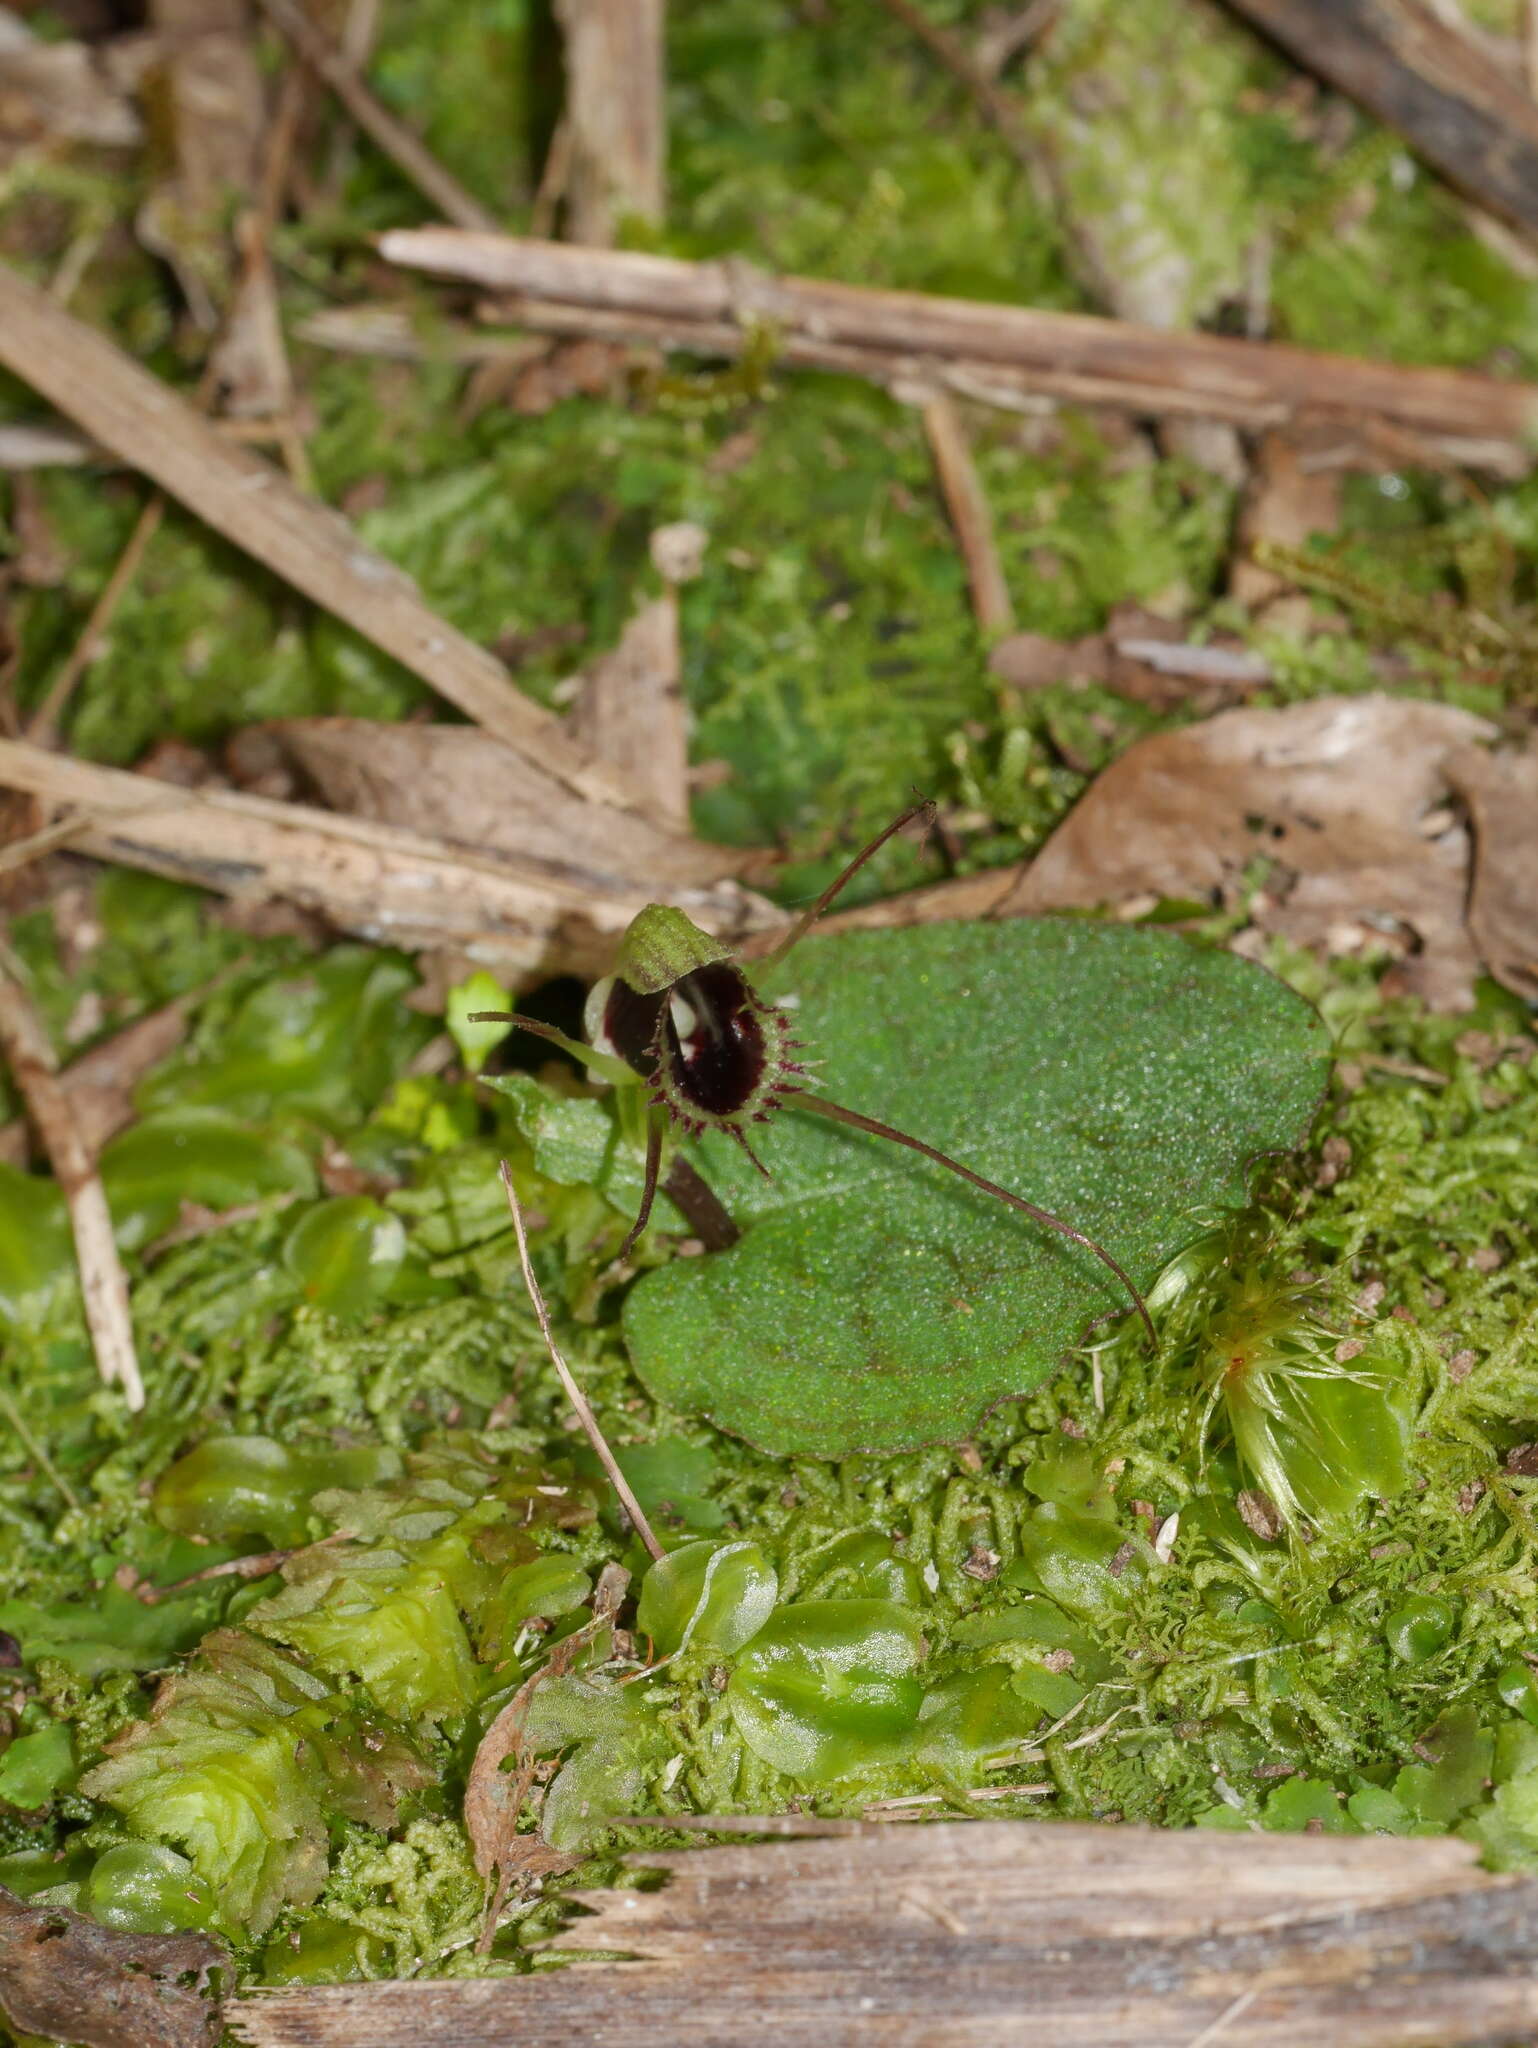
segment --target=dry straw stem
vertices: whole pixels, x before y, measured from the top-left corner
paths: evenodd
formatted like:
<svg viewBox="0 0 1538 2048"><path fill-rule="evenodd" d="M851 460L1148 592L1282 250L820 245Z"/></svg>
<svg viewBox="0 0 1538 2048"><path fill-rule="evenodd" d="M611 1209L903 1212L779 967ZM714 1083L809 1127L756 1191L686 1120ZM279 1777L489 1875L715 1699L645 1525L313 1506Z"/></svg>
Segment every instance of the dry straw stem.
<svg viewBox="0 0 1538 2048"><path fill-rule="evenodd" d="M1502 69L1469 33L1462 32L1421 0L1226 0L1232 11L1281 45L1301 65L1336 86L1404 136L1411 146L1466 196L1521 231L1538 231L1538 111L1525 80Z"/></svg>
<svg viewBox="0 0 1538 2048"><path fill-rule="evenodd" d="M1146 414L1222 419L1253 431L1294 421L1326 422L1358 437L1363 424L1386 419L1408 435L1427 462L1461 462L1510 474L1526 473L1538 424L1538 387L1464 371L1408 367L1211 334L1170 332L1106 318L770 275L736 260L698 262L432 227L389 231L379 239L384 258L403 267L477 284L500 295L496 314L531 328L731 356L767 327L774 334L780 362L845 371L892 385L938 389L1019 410L1052 398Z"/></svg>
<svg viewBox="0 0 1538 2048"><path fill-rule="evenodd" d="M631 1862L670 1873L661 1889L576 1893L592 1912L558 1936L556 1947L634 1958L493 1981L375 1983L287 1989L239 2000L225 2016L251 2048L508 2048L568 2048L572 2042L774 2044L782 2048L980 2048L1049 2042L1052 2048L1291 2048L1311 2040L1337 2048L1452 2047L1538 2039L1538 1885L1479 1871L1472 1847L1452 1840L1394 1840L983 1821L900 1827L880 1824L827 1836L633 1855Z"/></svg>
<svg viewBox="0 0 1538 2048"><path fill-rule="evenodd" d="M427 149L418 137L382 104L364 82L345 53L329 44L294 0L259 0L262 9L310 69L326 82L351 117L398 169L448 220L465 229L496 231L496 218L467 192Z"/></svg>
<svg viewBox="0 0 1538 2048"><path fill-rule="evenodd" d="M530 1261L523 1217L508 1162L501 1161L500 1172L514 1226L524 1282L536 1315L545 1347L568 1398L625 1511L654 1561L665 1554L607 1441L586 1396L555 1344L548 1312Z"/></svg>
<svg viewBox="0 0 1538 2048"><path fill-rule="evenodd" d="M622 879L609 870L478 851L385 823L237 792L185 790L142 775L87 764L17 741L0 740L0 784L76 811L75 849L95 857L188 881L244 902L283 897L368 940L415 949L450 946L512 975L541 970L596 975L608 969L617 939L654 893L646 870ZM762 919L763 911L745 891L726 881L672 891L696 922L725 936Z"/></svg>
<svg viewBox="0 0 1538 2048"><path fill-rule="evenodd" d="M570 788L594 803L644 810L644 804L614 771L589 759L570 739L557 719L521 694L500 662L433 612L404 573L362 543L341 516L301 495L274 466L219 434L192 405L136 364L106 338L61 310L42 292L9 269L0 268L0 363L47 398L102 446L149 477L211 527L409 669L481 726L523 754L542 779Z"/></svg>
<svg viewBox="0 0 1538 2048"><path fill-rule="evenodd" d="M964 560L977 624L984 634L1009 633L1014 625L1012 607L997 548L991 512L957 406L947 393L938 393L925 401L921 413L947 510Z"/></svg>
<svg viewBox="0 0 1538 2048"><path fill-rule="evenodd" d="M84 1140L67 1092L59 1079L53 1049L13 961L0 959L0 1044L66 1200L75 1242L85 1314L101 1378L108 1385L121 1386L129 1410L143 1409L145 1397L135 1349L126 1280L118 1257L109 1210L94 1156Z"/></svg>

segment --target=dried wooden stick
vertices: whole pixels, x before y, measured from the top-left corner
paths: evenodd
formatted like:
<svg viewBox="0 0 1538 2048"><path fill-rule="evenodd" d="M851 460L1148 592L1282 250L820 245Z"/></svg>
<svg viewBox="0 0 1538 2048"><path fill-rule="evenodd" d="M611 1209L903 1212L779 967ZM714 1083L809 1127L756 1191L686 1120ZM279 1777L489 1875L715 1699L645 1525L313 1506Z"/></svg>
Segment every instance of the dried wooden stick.
<svg viewBox="0 0 1538 2048"><path fill-rule="evenodd" d="M131 1090L149 1068L168 1056L185 1036L188 1012L193 1002L212 991L223 977L218 977L195 994L179 997L156 1010L146 1013L60 1068L56 1077L67 1102L70 1118L83 1145L93 1154L134 1118ZM0 1157L21 1165L27 1157L25 1124L19 1121L0 1126Z"/></svg>
<svg viewBox="0 0 1538 2048"><path fill-rule="evenodd" d="M350 305L326 307L297 321L292 331L298 340L341 354L384 357L396 360L476 365L488 362L520 364L537 359L549 350L549 341L534 337L509 335L446 320L424 328L403 305L377 302L362 302ZM0 469L6 466L3 459L4 443L0 437Z"/></svg>
<svg viewBox="0 0 1538 2048"><path fill-rule="evenodd" d="M589 761L574 747L557 719L520 693L501 664L432 611L405 573L364 545L340 516L299 494L274 466L222 437L193 407L97 332L63 312L47 296L8 268L0 267L0 363L34 387L105 447L157 483L226 538L403 664L479 724L522 753L541 778L566 785L594 803L644 808L613 770Z"/></svg>
<svg viewBox="0 0 1538 2048"><path fill-rule="evenodd" d="M381 254L403 267L476 283L507 297L498 313L531 327L724 354L739 354L751 332L772 329L783 360L1014 405L1050 397L1159 415L1218 418L1256 429L1303 417L1353 423L1365 416L1388 418L1449 458L1506 467L1531 465L1530 441L1538 427L1538 388L1465 371L1409 367L1226 336L1164 331L1106 318L765 275L737 262L700 262L428 228L392 230L380 238Z"/></svg>
<svg viewBox="0 0 1538 2048"><path fill-rule="evenodd" d="M141 1604L152 1606L176 1597L192 1587L228 1576L250 1579L268 1576L294 1557L353 1540L351 1532L341 1528L304 1546L293 1546L233 1558L203 1568L165 1585L142 1582L132 1589Z"/></svg>
<svg viewBox="0 0 1538 2048"><path fill-rule="evenodd" d="M0 846L0 876L17 871L51 852L68 845L84 828L85 820L72 816L62 816L23 837Z"/></svg>
<svg viewBox="0 0 1538 2048"><path fill-rule="evenodd" d="M13 472L50 467L80 467L99 459L100 452L83 438L62 428L17 422L0 424L0 471Z"/></svg>
<svg viewBox="0 0 1538 2048"><path fill-rule="evenodd" d="M105 1384L121 1386L129 1411L143 1409L145 1396L136 1354L127 1286L115 1243L111 1219L94 1155L86 1146L58 1074L53 1048L12 961L0 958L0 1044L66 1200L75 1242L84 1308L100 1375Z"/></svg>
<svg viewBox="0 0 1538 2048"><path fill-rule="evenodd" d="M593 1913L565 1929L553 1946L632 1958L488 1981L341 1984L265 1991L234 2001L225 2020L250 2048L506 2048L568 2048L573 2041L732 2043L734 2048L984 2048L1040 2042L1058 2048L1284 2048L1314 2040L1336 2048L1459 2048L1538 2039L1538 1883L1480 1872L1470 1846L1447 1839L1405 1844L1391 1840L976 1820L905 1827L886 1825L750 1844L636 1853L629 1861L669 1873L663 1887L573 1893Z"/></svg>
<svg viewBox="0 0 1538 2048"><path fill-rule="evenodd" d="M985 635L1012 632L1014 621L1010 596L998 554L990 506L982 486L957 406L948 394L940 393L926 401L921 412L941 488L965 563L976 622Z"/></svg>
<svg viewBox="0 0 1538 2048"><path fill-rule="evenodd" d="M241 901L284 897L375 943L465 949L515 975L542 968L595 975L607 970L619 935L660 886L706 928L728 935L773 919L766 906L728 880L680 885L655 864L666 843L643 822L618 813L603 815L604 837L612 836L613 864L600 861L593 836L581 834L587 808L565 797L570 816L553 822L567 842L568 859L486 853L376 821L234 792L189 790L0 739L0 784L82 812L74 845L89 855L192 882ZM516 790L517 757L509 753L509 787Z"/></svg>
<svg viewBox="0 0 1538 2048"><path fill-rule="evenodd" d="M663 0L555 0L566 46L566 102L560 143L568 235L575 242L609 246L626 216L654 223L662 217L665 143Z"/></svg>
<svg viewBox="0 0 1538 2048"><path fill-rule="evenodd" d="M322 36L294 0L258 0L261 7L310 68L327 83L355 122L418 190L450 221L463 228L495 232L498 224L495 217L475 200L431 153L416 134L385 107L363 81L353 63Z"/></svg>
<svg viewBox="0 0 1538 2048"><path fill-rule="evenodd" d="M1472 38L1440 19L1422 0L1227 0L1232 10L1281 45L1297 62L1345 92L1402 135L1421 156L1469 198L1519 230L1538 231L1538 108L1523 81L1500 68Z"/></svg>

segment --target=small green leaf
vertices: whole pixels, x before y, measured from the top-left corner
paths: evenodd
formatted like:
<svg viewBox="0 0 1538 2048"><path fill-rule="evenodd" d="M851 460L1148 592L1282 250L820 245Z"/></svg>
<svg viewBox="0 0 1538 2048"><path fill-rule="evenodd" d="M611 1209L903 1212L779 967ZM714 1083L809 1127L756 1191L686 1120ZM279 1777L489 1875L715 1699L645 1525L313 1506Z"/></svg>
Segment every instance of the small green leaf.
<svg viewBox="0 0 1538 2048"><path fill-rule="evenodd" d="M167 1934L210 1927L216 1911L211 1891L186 1857L163 1845L144 1842L124 1842L109 1848L97 1859L81 1888L80 1909L104 1926L128 1932Z"/></svg>
<svg viewBox="0 0 1538 2048"><path fill-rule="evenodd" d="M1329 1041L1319 1017L1277 979L1237 957L1169 934L1071 918L854 933L811 940L764 978L765 993L788 1001L826 1097L925 1140L1100 1240L1146 1289L1166 1262L1220 1213L1244 1206L1252 1161L1301 1142L1324 1085ZM989 1408L1040 1385L1093 1321L1128 1312L1126 1296L1094 1256L899 1147L789 1108L762 1131L761 1152L772 1178L760 1179L728 1140L707 1136L697 1149L701 1167L745 1231L732 1249L646 1274L627 1298L624 1330L637 1370L653 1395L779 1454L887 1453L964 1435Z"/></svg>
<svg viewBox="0 0 1538 2048"><path fill-rule="evenodd" d="M217 1210L235 1207L278 1192L312 1192L315 1178L310 1162L298 1148L219 1109L194 1107L157 1113L141 1120L110 1142L102 1153L102 1177L120 1244L135 1250L176 1221L183 1200Z"/></svg>
<svg viewBox="0 0 1538 2048"><path fill-rule="evenodd" d="M707 1532L721 1528L726 1520L726 1510L707 1496L707 1489L718 1473L718 1461L707 1451L677 1438L666 1438L654 1443L620 1447L615 1458L648 1518L669 1528Z"/></svg>
<svg viewBox="0 0 1538 2048"><path fill-rule="evenodd" d="M245 997L212 1046L190 1043L147 1075L136 1091L136 1102L144 1113L198 1106L265 1119L280 1111L335 1114L372 1107L434 1030L430 1019L406 1009L403 999L415 984L415 975L404 959L361 946L339 946L302 975L265 979Z"/></svg>
<svg viewBox="0 0 1538 2048"><path fill-rule="evenodd" d="M988 1759L1000 1756L1021 1744L1038 1724L1044 1709L1015 1680L1007 1665L987 1663L977 1669L960 1672L929 1690L923 1703L915 1736L916 1761L958 1776L976 1769ZM1065 1681L1076 1695L1082 1696L1082 1690ZM1055 1675L1039 1669L1041 1679Z"/></svg>
<svg viewBox="0 0 1538 2048"><path fill-rule="evenodd" d="M478 1073L490 1052L507 1036L509 1026L504 1023L479 1023L470 1021L473 1012L508 1011L513 1007L511 993L486 970L478 970L463 982L455 984L448 990L445 1006L445 1024L469 1073Z"/></svg>
<svg viewBox="0 0 1538 2048"><path fill-rule="evenodd" d="M0 1755L0 1800L20 1809L40 1808L74 1779L76 1764L70 1730L66 1723L54 1721L35 1732L17 1737Z"/></svg>
<svg viewBox="0 0 1538 2048"><path fill-rule="evenodd" d="M1335 1788L1326 1782L1295 1775L1282 1782L1269 1794L1264 1811L1265 1828L1284 1832L1353 1833L1361 1831L1354 1817L1348 1812Z"/></svg>
<svg viewBox="0 0 1538 2048"><path fill-rule="evenodd" d="M288 1446L264 1436L212 1436L174 1462L157 1479L151 1499L153 1515L164 1529L210 1542L238 1541L249 1536L259 1536L282 1548L303 1543L311 1524L310 1499L318 1480L308 1460Z"/></svg>
<svg viewBox="0 0 1538 2048"><path fill-rule="evenodd" d="M637 1629L652 1640L658 1654L670 1655L692 1645L732 1656L753 1638L772 1614L778 1589L778 1575L758 1545L742 1542L720 1545L707 1539L690 1543L652 1563L643 1581L637 1612Z"/></svg>
<svg viewBox="0 0 1538 2048"><path fill-rule="evenodd" d="M1438 1655L1451 1638L1456 1624L1456 1610L1450 1601L1438 1595L1410 1594L1387 1616L1383 1624L1385 1637L1394 1655L1406 1663L1422 1663Z"/></svg>
<svg viewBox="0 0 1538 2048"><path fill-rule="evenodd" d="M55 1183L0 1162L0 1328L33 1331L43 1329L75 1280L76 1266L73 1242L63 1193Z"/></svg>
<svg viewBox="0 0 1538 2048"><path fill-rule="evenodd" d="M0 1601L0 1629L18 1638L24 1663L34 1667L41 1658L55 1658L78 1678L90 1680L112 1671L154 1669L195 1645L209 1625L213 1600L206 1591L149 1607L110 1581L88 1603L65 1600L45 1605L22 1599Z"/></svg>
<svg viewBox="0 0 1538 2048"><path fill-rule="evenodd" d="M338 1315L357 1315L375 1305L387 1291L404 1261L407 1246L405 1229L400 1219L366 1196L337 1196L311 1207L287 1235L283 1250L284 1264L299 1282L307 1300Z"/></svg>
<svg viewBox="0 0 1538 2048"><path fill-rule="evenodd" d="M822 1784L894 1762L906 1754L925 1698L919 1673L926 1645L917 1616L887 1600L832 1599L795 1603L777 1610L738 1656L726 1695L737 1728L750 1749L774 1768L808 1783Z"/></svg>

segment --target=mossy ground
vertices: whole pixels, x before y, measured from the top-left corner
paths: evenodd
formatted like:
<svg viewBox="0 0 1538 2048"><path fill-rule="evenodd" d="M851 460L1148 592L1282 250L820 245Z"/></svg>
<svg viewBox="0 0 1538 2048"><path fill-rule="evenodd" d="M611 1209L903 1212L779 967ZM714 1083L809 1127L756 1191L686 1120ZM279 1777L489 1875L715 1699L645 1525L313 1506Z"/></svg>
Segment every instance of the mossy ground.
<svg viewBox="0 0 1538 2048"><path fill-rule="evenodd" d="M68 1723L77 1768L148 1704L153 1674L251 1604L229 1581L144 1609L114 1579L170 1581L215 1556L158 1527L145 1491L178 1452L212 1431L423 1449L468 1429L504 1455L571 1456L569 1423L523 1302L493 1167L513 1147L568 1348L618 1439L658 1451L649 1503L686 1530L750 1538L778 1560L782 1598L847 1592L859 1574L826 1559L849 1531L883 1532L915 1579L938 1673L1004 1663L1048 1721L1075 1714L1026 1764L990 1775L899 1764L803 1795L834 1812L921 1794L949 1811L982 1783L1042 1786L986 1810L1209 1824L1470 1829L1502 1862L1538 1859L1525 1654L1538 1648L1532 1480L1511 1452L1538 1432L1533 1172L1538 1076L1521 1007L1488 987L1475 1018L1438 1019L1380 995L1378 962L1280 961L1338 1032L1344 1075L1306 1154L1269 1175L1247 1234L1193 1279L1152 1362L1121 1336L987 1422L970 1445L876 1463L782 1465L649 1404L628 1371L600 1274L632 1187L590 1188L554 1143L454 1079L355 1092L353 1051L338 1040L328 1088L300 1103L259 1078L232 1114L318 1149L321 1132L405 1185L390 1200L411 1241L402 1290L346 1317L304 1300L283 1209L130 1265L152 1402L135 1423L98 1387L73 1302L32 1288L24 1243L0 1278L11 1328L0 1364L0 1571L10 1599L53 1617L48 1651L13 1703L21 1733ZM855 383L779 372L750 397L696 364L528 419L495 406L463 419L461 373L441 364L371 364L297 347L316 479L455 623L485 642L569 632L518 670L536 696L615 636L648 578L646 536L666 519L697 519L711 542L682 618L695 759L727 764L695 803L701 833L781 848L786 900L803 897L919 786L966 814L951 859L997 863L1038 845L1098 765L1155 721L1121 699L1057 687L1020 702L994 685L916 415ZM667 248L864 281L1063 306L1081 305L1065 230L967 100L878 5L802 9L785 0L675 0ZM1327 123L1279 59L1240 39L1245 90L1226 132L1235 203L1273 238L1272 329L1301 342L1399 359L1538 369L1532 289L1474 236L1458 206L1381 134L1340 111ZM82 756L126 763L164 733L212 743L254 718L329 711L397 718L425 702L420 685L172 511L75 702L67 740ZM1019 624L1063 637L1093 630L1120 599L1169 602L1221 622L1232 507L1220 486L1114 427L978 418L977 447ZM1281 698L1372 686L1371 650L1389 643L1414 663L1412 687L1521 722L1531 714L1528 657L1476 660L1432 624L1476 605L1528 628L1538 483L1473 496L1450 480L1364 478L1346 495L1344 631L1271 652ZM1197 1366L1238 1261L1280 1307L1333 1318L1416 1407L1408 1487L1303 1541L1255 1533L1236 1506L1243 1487ZM430 3L388 12L375 81L472 190L521 225L549 112L528 6ZM236 937L174 885L114 874L90 885L99 944L65 953L43 911L12 926L56 1034L97 993L103 1031L226 970L197 1035L212 1062L252 988L304 968L298 943ZM465 1969L482 1895L454 1809L465 1731L415 1731L442 1779L386 1833L335 1817L317 1913L363 1935L370 1970ZM703 1659L654 1681L630 1794L654 1811L761 1810L798 1792L741 1743ZM20 705L35 703L74 639L143 499L136 480L57 471L36 486L67 567L61 584L13 593ZM1024 1624L1043 1577L1039 1515L1095 1471L1127 1533L1183 1517L1169 1562L1104 1584L1052 1645ZM288 318L378 290L367 234L422 214L415 196L362 145L338 191L278 239ZM138 173L18 165L0 187L0 244L45 275L81 226L130 218ZM180 385L195 381L200 344L178 325L167 280L114 232L76 302ZM41 1825L97 1847L125 1831L114 1810L60 1788ZM1394 1621L1409 1595L1446 1603L1446 1639L1417 1660ZM898 847L861 879L874 892L933 875L940 857ZM626 1543L608 1518L551 1539L590 1567ZM399 1072L417 1041L379 1024L381 1072ZM253 1977L284 1966L263 1935L241 1951ZM931 0L935 19L968 27L978 8ZM20 1847L40 1826L18 1810L2 1822Z"/></svg>

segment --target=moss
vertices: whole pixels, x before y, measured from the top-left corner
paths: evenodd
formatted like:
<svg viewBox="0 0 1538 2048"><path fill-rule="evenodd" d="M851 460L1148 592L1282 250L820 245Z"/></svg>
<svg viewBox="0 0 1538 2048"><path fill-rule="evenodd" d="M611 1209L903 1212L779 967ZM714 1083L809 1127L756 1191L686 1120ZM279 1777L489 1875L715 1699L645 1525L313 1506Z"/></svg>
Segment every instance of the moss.
<svg viewBox="0 0 1538 2048"><path fill-rule="evenodd" d="M1217 10L1185 0L1147 0L1130 10L1109 0L1073 0L1059 19L1027 75L1026 117L1064 207L1081 266L1097 283L1106 302L1124 315L1162 326L1194 325L1241 288L1248 244L1257 228L1257 192L1245 172L1242 105L1266 67L1258 49Z"/></svg>
<svg viewBox="0 0 1538 2048"><path fill-rule="evenodd" d="M1338 1033L1343 1075L1306 1156L1273 1174L1242 1236L1188 1275L1157 1361L1113 1340L985 1423L970 1446L832 1467L766 1459L645 1398L617 1341L611 1259L633 1207L636 1162L581 1166L606 1111L398 1073L411 1054L366 1077L338 1036L319 1098L241 1107L315 1157L326 1134L386 1177L409 1244L397 1285L367 1316L342 1320L301 1301L281 1254L293 1217L275 1204L203 1239L128 1260L152 1400L134 1425L97 1383L76 1302L49 1289L0 1353L0 1575L38 1629L33 1696L70 1724L84 1767L145 1710L150 1669L206 1674L189 1650L218 1626L251 1640L266 1588L220 1578L163 1607L139 1607L127 1587L181 1579L229 1554L159 1528L146 1489L182 1450L214 1433L268 1433L316 1455L374 1443L425 1456L467 1429L501 1455L572 1461L567 1413L523 1302L494 1163L511 1151L564 1348L677 1532L750 1540L774 1563L782 1602L901 1597L921 1614L933 1696L980 1670L1023 1718L1029 1746L1004 1768L937 1750L809 1790L752 1751L702 1654L633 1684L625 1798L655 1813L763 1809L794 1796L832 1812L914 1795L960 1811L977 1785L1052 1784L995 1810L1216 1825L1463 1830L1500 1864L1538 1863L1537 1708L1521 1681L1538 1634L1533 1483L1510 1453L1538 1436L1538 1263L1530 1233L1538 1088L1526 1016L1496 990L1457 1023L1381 998L1372 968L1278 957ZM467 634L525 649L518 680L547 702L566 669L612 641L650 580L646 536L662 519L696 518L710 535L704 574L682 599L695 759L719 764L695 798L698 830L782 849L781 892L803 897L917 785L947 798L962 870L1038 845L1103 760L1167 719L1067 683L1023 701L995 688L915 414L859 384L783 371L735 381L687 360L537 418L462 405L464 374L443 362L379 365L296 346L317 481ZM679 0L670 11L670 208L660 247L814 274L1049 306L1082 306L1064 226L966 96L887 11L762 0ZM1237 270L1256 233L1270 239L1272 331L1317 346L1533 373L1532 290L1470 233L1464 213L1387 138L1230 27L1163 67L1202 100L1201 121L1129 128L1149 190L1177 195L1151 223L1186 259L1191 300L1233 325ZM253 718L332 711L398 717L429 702L421 685L172 511L76 700L68 741L82 755L125 762L165 732L212 744ZM1373 657L1386 638L1412 654L1411 688L1495 713L1529 696L1538 482L1468 492L1396 472L1348 490L1341 543L1290 568L1348 616L1346 631L1301 644L1264 638L1278 675L1269 700L1382 685ZM1095 630L1121 599L1178 603L1218 625L1231 504L1222 490L1123 431L977 414L969 421L1020 626L1066 637ZM482 1898L457 1814L474 1713L412 1728L440 1779L402 1796L389 1828L349 1817L263 1752L300 1820L313 1906L237 1927L245 1976L521 1969L555 1905L537 1904L485 1965L468 1957ZM1238 1285L1341 1335L1414 1411L1404 1489L1383 1469L1355 1506L1315 1498L1304 1537L1275 1533L1201 1368ZM305 958L297 943L236 936L174 885L114 874L88 900L102 940L82 957L36 915L11 926L58 1042L88 992L103 998L101 1029L225 976L199 1008L191 1061L159 1077L170 1101L239 1039L245 1001ZM533 6L428 4L388 18L374 82L482 200L522 227L553 103ZM57 472L36 487L67 567L58 587L10 589L25 709L65 659L144 499L125 476ZM276 237L287 318L381 291L365 235L423 209L370 147L344 143L337 192ZM77 233L130 215L141 183L85 164L20 165L0 188L0 238L35 276L49 275ZM199 354L156 267L114 233L84 278L76 305L182 389L196 382ZM1105 57L1106 8L1081 0L1041 65L1013 77L1049 134L1070 72ZM1207 23L1161 4L1117 13L1118 64ZM65 1792L41 1826L83 1849L123 1834L125 1815ZM573 1567L644 1558L608 1508L561 1539ZM370 1672L293 1664L328 1702L321 1733L361 1712ZM940 870L903 843L861 878L873 893ZM1077 203L1102 217L1120 170L1108 153L1087 164ZM933 18L969 36L982 16L970 0L926 0ZM605 1877L629 1835L608 1832L582 1874ZM1489 0L1480 17L1510 33L1517 0ZM588 1675L599 1690L635 1673L617 1657ZM31 1840L34 1824L0 1812L0 1842ZM402 286L428 333L433 295ZM1180 1515L1167 1565L1149 1542ZM38 409L8 382L7 414Z"/></svg>

